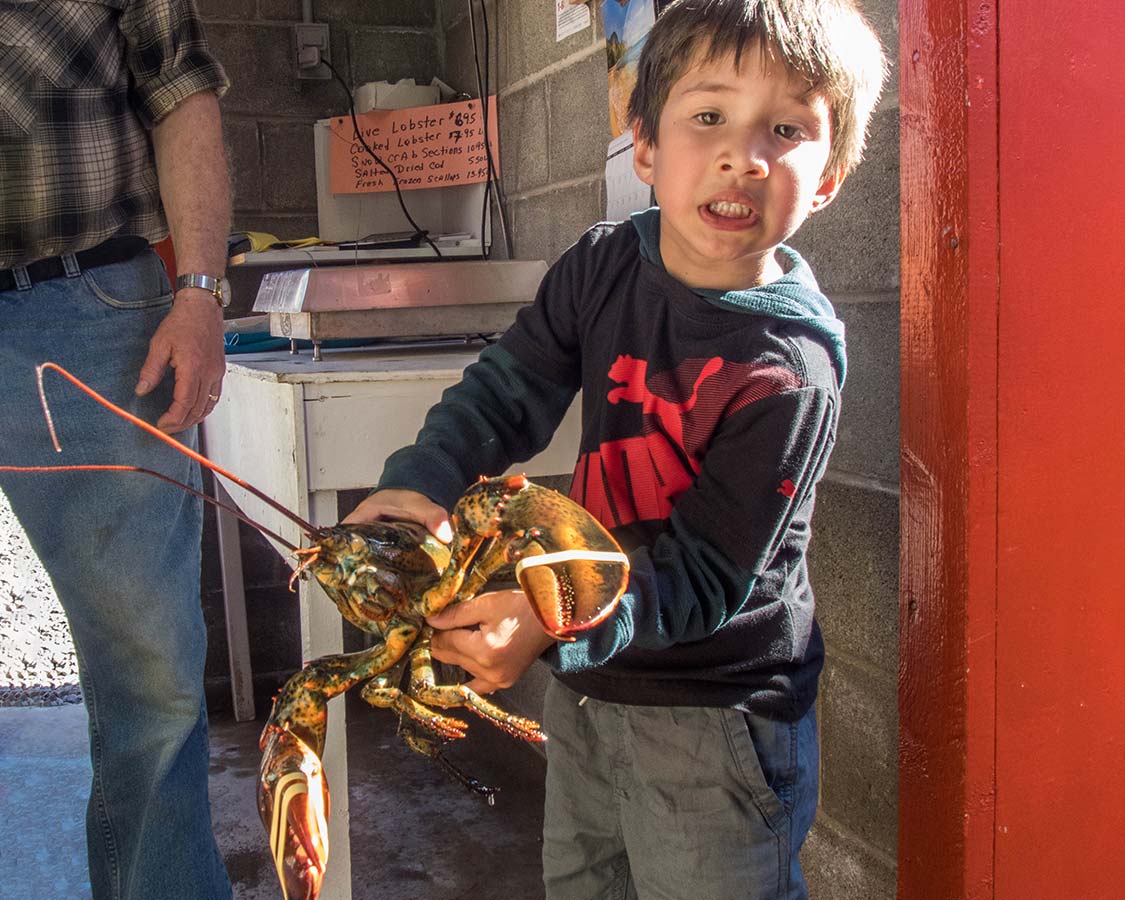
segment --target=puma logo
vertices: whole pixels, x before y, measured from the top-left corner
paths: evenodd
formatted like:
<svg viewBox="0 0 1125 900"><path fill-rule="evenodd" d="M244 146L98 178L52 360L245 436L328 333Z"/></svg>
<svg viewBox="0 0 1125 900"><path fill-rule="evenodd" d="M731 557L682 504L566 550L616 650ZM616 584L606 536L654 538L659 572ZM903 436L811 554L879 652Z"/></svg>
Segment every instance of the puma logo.
<svg viewBox="0 0 1125 900"><path fill-rule="evenodd" d="M649 377L647 361L622 354L610 367L609 378L622 384L608 391L607 399L612 403L628 402L640 404L645 415L654 417L660 429L677 448L686 449L684 441L684 419L697 404L701 384L722 370L723 360L718 356L706 360L692 359L683 361L676 369ZM682 400L684 385L690 382L690 389ZM692 458L692 467L698 473L698 463Z"/></svg>

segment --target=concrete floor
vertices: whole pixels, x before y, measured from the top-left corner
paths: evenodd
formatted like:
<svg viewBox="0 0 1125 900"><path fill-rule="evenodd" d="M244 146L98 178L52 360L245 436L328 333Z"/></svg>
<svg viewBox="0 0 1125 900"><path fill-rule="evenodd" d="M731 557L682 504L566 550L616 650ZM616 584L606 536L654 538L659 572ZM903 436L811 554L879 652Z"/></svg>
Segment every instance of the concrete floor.
<svg viewBox="0 0 1125 900"><path fill-rule="evenodd" d="M470 774L500 789L493 808L450 779L437 765L409 751L395 735L396 717L348 698L353 897L357 900L514 900L542 898L540 851L544 762L538 754L471 716L468 738L449 750L448 757ZM89 896L85 865L84 811L90 776L84 707L72 705L48 708L0 708L0 899L83 900ZM272 900L281 896L254 803L258 756L257 741L263 723L212 718L211 727L211 797L215 831L239 900Z"/></svg>

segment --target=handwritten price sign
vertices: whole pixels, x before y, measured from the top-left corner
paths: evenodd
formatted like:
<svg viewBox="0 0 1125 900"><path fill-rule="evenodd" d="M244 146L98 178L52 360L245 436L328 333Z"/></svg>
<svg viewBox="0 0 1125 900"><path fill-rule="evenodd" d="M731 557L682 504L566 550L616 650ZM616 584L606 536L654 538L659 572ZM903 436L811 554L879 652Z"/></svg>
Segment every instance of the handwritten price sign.
<svg viewBox="0 0 1125 900"><path fill-rule="evenodd" d="M360 132L367 144L395 174L401 190L422 189L485 182L488 178L488 163L485 150L482 110L479 100L395 110L374 110L356 117ZM351 117L332 118L329 160L331 193L350 194L395 190L391 177L367 152L357 139ZM489 143L495 169L500 171L496 136L496 97L491 95L488 99Z"/></svg>

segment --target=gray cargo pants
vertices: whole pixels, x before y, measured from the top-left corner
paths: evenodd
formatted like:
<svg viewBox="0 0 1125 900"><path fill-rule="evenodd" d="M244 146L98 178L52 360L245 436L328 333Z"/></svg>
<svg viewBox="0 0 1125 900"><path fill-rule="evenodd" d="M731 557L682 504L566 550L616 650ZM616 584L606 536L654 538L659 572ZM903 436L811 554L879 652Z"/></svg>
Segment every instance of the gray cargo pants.
<svg viewBox="0 0 1125 900"><path fill-rule="evenodd" d="M547 900L797 900L808 897L797 854L813 821L817 802L818 750L814 708L798 723L777 722L735 710L712 708L627 706L583 698L552 678L545 697L544 722L548 736L543 863Z"/></svg>

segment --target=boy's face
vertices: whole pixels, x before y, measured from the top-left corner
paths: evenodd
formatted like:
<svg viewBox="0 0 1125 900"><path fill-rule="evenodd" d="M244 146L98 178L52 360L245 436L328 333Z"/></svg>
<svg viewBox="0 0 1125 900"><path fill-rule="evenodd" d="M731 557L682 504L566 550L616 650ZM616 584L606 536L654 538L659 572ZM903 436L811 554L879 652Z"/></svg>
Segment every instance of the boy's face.
<svg viewBox="0 0 1125 900"><path fill-rule="evenodd" d="M830 149L830 113L824 98L807 94L808 85L752 45L743 52L740 67L735 67L733 54L711 62L697 61L672 87L659 121L656 144L646 143L635 134L634 166L640 178L653 187L661 212L660 250L668 272L692 288L741 289L774 280L782 274L773 250L797 229L811 211L831 201L843 180L839 175L823 176Z"/></svg>

